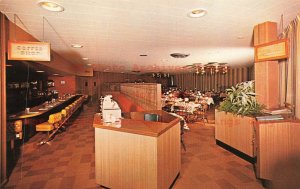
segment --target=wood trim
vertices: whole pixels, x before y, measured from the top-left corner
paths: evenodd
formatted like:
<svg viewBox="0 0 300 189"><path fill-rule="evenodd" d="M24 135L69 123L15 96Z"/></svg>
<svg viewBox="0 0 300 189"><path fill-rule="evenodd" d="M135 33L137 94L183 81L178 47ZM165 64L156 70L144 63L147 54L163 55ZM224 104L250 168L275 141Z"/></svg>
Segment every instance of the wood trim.
<svg viewBox="0 0 300 189"><path fill-rule="evenodd" d="M1 140L0 151L0 156L1 160L0 165L1 169L0 176L0 185L1 187L5 181L6 183L7 177L7 167L6 140L6 52L7 32L7 21L8 21L4 15L5 14L0 13L0 37L1 49L0 53L1 57L0 62L1 69L0 76L1 77L0 82L0 95L1 93L0 104L1 108L0 115L0 136Z"/></svg>

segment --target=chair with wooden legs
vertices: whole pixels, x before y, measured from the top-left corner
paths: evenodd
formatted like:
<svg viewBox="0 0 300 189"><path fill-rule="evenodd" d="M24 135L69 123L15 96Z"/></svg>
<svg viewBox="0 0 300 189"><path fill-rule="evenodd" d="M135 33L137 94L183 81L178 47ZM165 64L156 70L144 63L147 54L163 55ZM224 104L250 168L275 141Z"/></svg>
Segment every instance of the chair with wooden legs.
<svg viewBox="0 0 300 189"><path fill-rule="evenodd" d="M208 124L207 114L208 106L207 104L202 104L201 108L196 111L195 113L197 116L197 120L202 120L204 121L205 119Z"/></svg>

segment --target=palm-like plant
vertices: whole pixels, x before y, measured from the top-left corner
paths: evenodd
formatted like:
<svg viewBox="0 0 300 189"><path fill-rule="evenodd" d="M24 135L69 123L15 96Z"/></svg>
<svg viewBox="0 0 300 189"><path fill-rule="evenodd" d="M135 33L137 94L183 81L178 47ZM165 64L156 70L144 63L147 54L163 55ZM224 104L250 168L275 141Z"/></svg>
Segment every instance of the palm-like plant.
<svg viewBox="0 0 300 189"><path fill-rule="evenodd" d="M230 112L234 114L252 116L256 116L262 114L263 105L261 105L257 102L255 97L256 95L254 92L254 81L249 81L241 83L240 83L235 86L228 89L226 89L227 96L224 101L220 104L219 110L227 112Z"/></svg>

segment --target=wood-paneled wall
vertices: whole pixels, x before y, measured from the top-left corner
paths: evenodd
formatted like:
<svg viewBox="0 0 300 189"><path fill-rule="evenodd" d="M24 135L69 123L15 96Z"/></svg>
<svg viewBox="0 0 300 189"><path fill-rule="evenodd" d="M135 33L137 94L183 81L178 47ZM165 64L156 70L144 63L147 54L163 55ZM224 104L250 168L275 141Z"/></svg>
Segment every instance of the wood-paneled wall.
<svg viewBox="0 0 300 189"><path fill-rule="evenodd" d="M210 73L200 74L193 73L181 74L175 74L174 80L174 84L183 89L193 89L197 88L198 90L205 91L223 91L228 88L237 84L238 83L245 81L253 80L254 78L254 70L253 66L249 66L251 67L247 67L231 68L229 69L227 74L223 74L219 73L211 75Z"/></svg>

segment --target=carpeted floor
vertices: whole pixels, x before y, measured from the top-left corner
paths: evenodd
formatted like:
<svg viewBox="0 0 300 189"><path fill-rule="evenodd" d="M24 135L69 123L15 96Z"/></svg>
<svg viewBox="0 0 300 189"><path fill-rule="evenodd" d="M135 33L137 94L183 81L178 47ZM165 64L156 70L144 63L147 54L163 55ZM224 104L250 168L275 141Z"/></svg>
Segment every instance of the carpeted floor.
<svg viewBox="0 0 300 189"><path fill-rule="evenodd" d="M85 106L84 109L68 128L66 132L57 135L50 145L36 146L37 143L44 135L40 133L31 138L23 147L23 152L4 189L77 189L100 188L95 183L95 178L94 135L94 130L92 126L93 116L96 109L94 106ZM180 175L178 179L174 184L173 189L252 189L256 189L263 188L260 181L256 180L252 164L245 161L216 145L214 140L213 111L211 112L209 124L197 123L199 124L189 124L190 130L184 134L184 139L187 148L186 152L182 150L182 165Z"/></svg>

